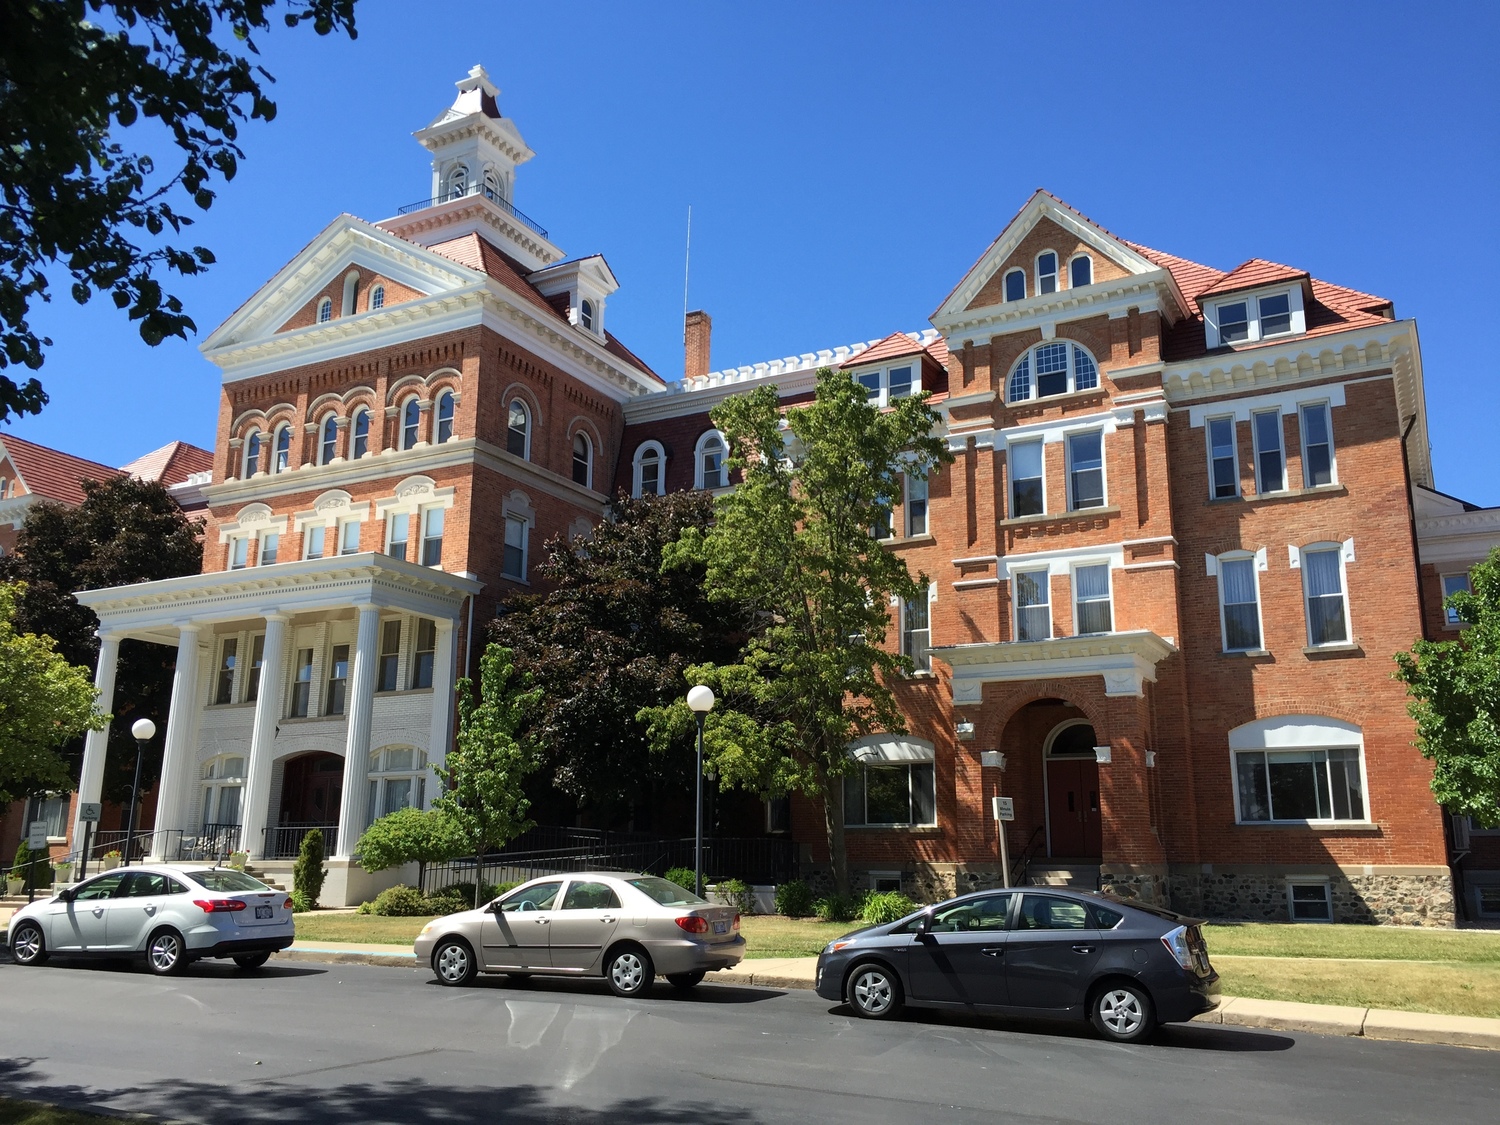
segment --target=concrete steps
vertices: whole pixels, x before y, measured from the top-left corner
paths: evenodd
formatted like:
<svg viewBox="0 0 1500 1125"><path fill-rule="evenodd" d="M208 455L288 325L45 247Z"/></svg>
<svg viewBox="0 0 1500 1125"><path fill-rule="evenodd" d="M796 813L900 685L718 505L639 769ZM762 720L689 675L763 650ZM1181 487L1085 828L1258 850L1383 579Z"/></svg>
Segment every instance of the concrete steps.
<svg viewBox="0 0 1500 1125"><path fill-rule="evenodd" d="M1097 864L1073 863L1046 860L1029 863L1026 878L1031 885L1071 887L1087 890L1099 890L1101 865Z"/></svg>

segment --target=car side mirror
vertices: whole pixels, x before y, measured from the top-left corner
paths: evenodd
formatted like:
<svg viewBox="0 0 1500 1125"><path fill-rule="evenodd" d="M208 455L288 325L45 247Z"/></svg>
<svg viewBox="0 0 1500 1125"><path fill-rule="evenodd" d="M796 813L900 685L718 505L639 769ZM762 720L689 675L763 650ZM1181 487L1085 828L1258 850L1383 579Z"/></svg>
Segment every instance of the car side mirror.
<svg viewBox="0 0 1500 1125"><path fill-rule="evenodd" d="M933 914L930 910L922 914L917 923L915 932L919 936L924 936L930 932L933 920Z"/></svg>
<svg viewBox="0 0 1500 1125"><path fill-rule="evenodd" d="M71 889L66 888L59 891L57 895L58 900L64 902L72 902L75 897L75 892Z"/></svg>

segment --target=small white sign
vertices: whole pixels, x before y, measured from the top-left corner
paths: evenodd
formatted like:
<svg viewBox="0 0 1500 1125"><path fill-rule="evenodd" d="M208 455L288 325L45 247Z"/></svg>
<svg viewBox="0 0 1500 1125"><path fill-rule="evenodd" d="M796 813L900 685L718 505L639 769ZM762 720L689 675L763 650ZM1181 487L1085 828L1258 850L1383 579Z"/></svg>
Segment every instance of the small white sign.
<svg viewBox="0 0 1500 1125"><path fill-rule="evenodd" d="M997 796L992 798L992 810L994 820L1008 822L1014 820L1013 798Z"/></svg>
<svg viewBox="0 0 1500 1125"><path fill-rule="evenodd" d="M101 803L93 802L91 803L80 803L78 814L80 821L88 823L98 823L101 818L102 807Z"/></svg>
<svg viewBox="0 0 1500 1125"><path fill-rule="evenodd" d="M47 848L48 835L46 821L34 821L29 825L28 847L33 850L41 850Z"/></svg>

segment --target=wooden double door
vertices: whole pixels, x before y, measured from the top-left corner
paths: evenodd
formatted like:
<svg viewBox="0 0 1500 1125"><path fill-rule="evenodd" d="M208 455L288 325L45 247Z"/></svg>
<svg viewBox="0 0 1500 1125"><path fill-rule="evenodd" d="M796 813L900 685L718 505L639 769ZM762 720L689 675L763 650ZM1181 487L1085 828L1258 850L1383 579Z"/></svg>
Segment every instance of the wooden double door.
<svg viewBox="0 0 1500 1125"><path fill-rule="evenodd" d="M1049 757L1046 762L1050 857L1056 859L1099 860L1102 855L1102 846L1098 764L1091 752L1086 756Z"/></svg>

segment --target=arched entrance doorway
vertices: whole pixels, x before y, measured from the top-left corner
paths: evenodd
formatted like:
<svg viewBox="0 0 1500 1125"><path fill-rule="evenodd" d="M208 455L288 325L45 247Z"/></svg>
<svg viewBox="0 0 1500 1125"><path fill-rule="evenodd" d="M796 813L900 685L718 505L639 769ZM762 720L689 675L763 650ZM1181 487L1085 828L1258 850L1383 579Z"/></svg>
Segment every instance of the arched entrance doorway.
<svg viewBox="0 0 1500 1125"><path fill-rule="evenodd" d="M285 857L298 854L303 837L314 827L323 829L327 853L331 855L339 819L344 763L342 756L324 752L312 752L287 759L284 764L277 826L267 854Z"/></svg>
<svg viewBox="0 0 1500 1125"><path fill-rule="evenodd" d="M1052 731L1044 745L1048 839L1048 854L1053 859L1099 861L1102 856L1101 822L1098 767L1094 750L1096 736L1093 727L1085 720L1074 719L1062 724Z"/></svg>

